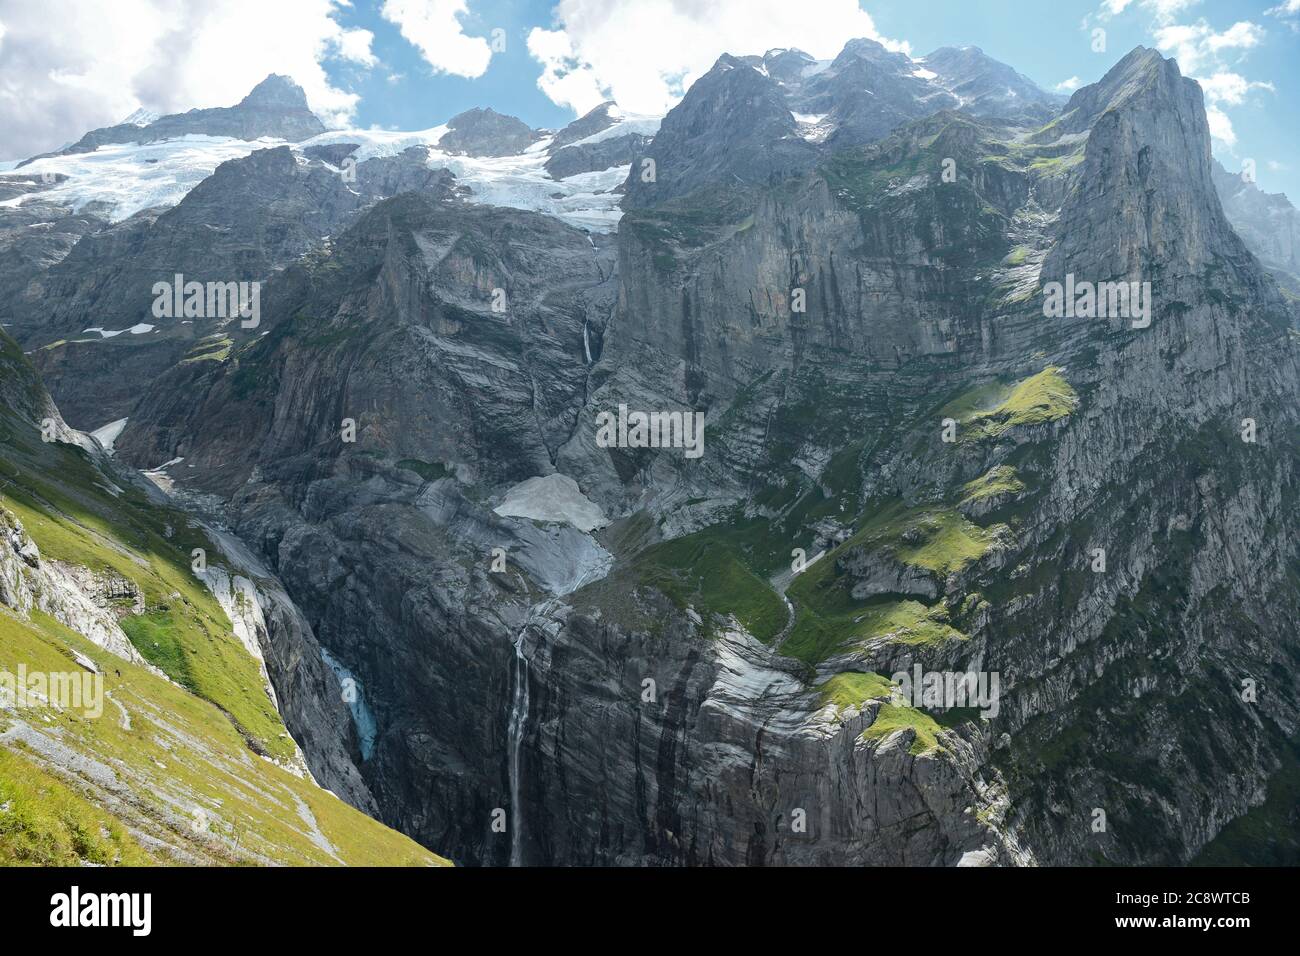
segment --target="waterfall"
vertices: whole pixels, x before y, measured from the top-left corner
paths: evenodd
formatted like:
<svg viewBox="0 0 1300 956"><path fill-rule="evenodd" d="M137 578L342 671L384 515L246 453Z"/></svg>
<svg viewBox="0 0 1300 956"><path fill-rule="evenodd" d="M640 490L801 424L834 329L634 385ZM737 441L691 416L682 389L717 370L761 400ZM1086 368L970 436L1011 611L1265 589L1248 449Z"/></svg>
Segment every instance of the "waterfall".
<svg viewBox="0 0 1300 956"><path fill-rule="evenodd" d="M514 681L513 699L508 726L508 768L510 795L510 818L509 823L511 847L510 866L522 866L522 843L521 838L522 812L520 786L520 765L523 737L526 727L529 704L528 675L528 661L524 654L524 642L528 627L532 619L531 615L522 627L515 642Z"/></svg>
<svg viewBox="0 0 1300 956"><path fill-rule="evenodd" d="M588 365L592 364L592 358L590 346L588 326L588 320L584 319L583 334L583 341L586 360Z"/></svg>

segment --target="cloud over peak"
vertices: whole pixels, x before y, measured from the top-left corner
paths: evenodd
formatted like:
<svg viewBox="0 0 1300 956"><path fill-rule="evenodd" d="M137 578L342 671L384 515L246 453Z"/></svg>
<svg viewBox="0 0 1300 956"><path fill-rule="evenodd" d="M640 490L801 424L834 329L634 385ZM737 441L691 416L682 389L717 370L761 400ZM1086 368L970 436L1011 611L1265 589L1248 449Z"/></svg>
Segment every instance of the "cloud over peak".
<svg viewBox="0 0 1300 956"><path fill-rule="evenodd" d="M751 0L743 4L719 4L698 0L561 0L555 7L553 29L534 28L528 36L528 49L544 68L537 85L552 101L582 114L610 97L630 112L664 113L674 105L688 86L713 65L720 53L759 54L773 48L799 48L821 59L835 56L849 38L864 37L877 40L892 49L909 52L907 44L881 37L871 17L853 0L807 0L793 5L786 0Z"/></svg>
<svg viewBox="0 0 1300 956"><path fill-rule="evenodd" d="M343 122L353 114L358 97L332 85L321 63L332 59L367 67L374 64L370 31L345 28L334 16L345 3L335 0L207 0L202 5L179 0L47 0L40 5L0 0L0 106L6 121L0 131L0 157L14 159L57 148L92 129L113 124L141 107L160 114L235 104L270 72L290 75L304 89L310 106L328 125Z"/></svg>

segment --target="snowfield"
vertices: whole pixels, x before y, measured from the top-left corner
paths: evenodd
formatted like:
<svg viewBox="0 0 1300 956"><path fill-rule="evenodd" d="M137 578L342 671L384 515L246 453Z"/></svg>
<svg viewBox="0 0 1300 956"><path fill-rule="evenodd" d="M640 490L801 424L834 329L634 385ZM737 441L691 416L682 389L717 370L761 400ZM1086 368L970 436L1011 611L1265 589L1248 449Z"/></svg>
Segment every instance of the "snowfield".
<svg viewBox="0 0 1300 956"><path fill-rule="evenodd" d="M144 144L113 144L100 147L93 152L42 158L11 172L15 175L63 175L69 178L40 192L0 202L0 207L15 207L27 202L46 199L70 204L76 213L93 203L103 203L108 207L107 218L116 223L152 206L172 207L224 161L245 157L255 150L284 145L282 141L271 139L247 141L223 137L190 135L173 140Z"/></svg>
<svg viewBox="0 0 1300 956"><path fill-rule="evenodd" d="M396 155L412 146L430 146L429 167L449 169L472 193L468 201L541 212L594 232L613 232L621 215L617 188L627 179L628 166L554 180L544 170L553 137L543 138L519 156L474 158L441 152L436 147L449 128L444 125L421 131L333 130L295 145L269 137L253 141L193 134L164 142L105 145L92 152L42 158L14 171L17 161L0 162L0 172L9 169L14 175L63 176L68 178L42 191L0 202L0 209L46 199L70 205L76 213L96 203L111 222L119 222L149 207L173 207L223 162L244 157L256 150L289 145L301 156L306 147L339 143L357 143L356 161ZM651 135L658 129L659 118L628 115L609 128L571 145L587 145L631 133Z"/></svg>

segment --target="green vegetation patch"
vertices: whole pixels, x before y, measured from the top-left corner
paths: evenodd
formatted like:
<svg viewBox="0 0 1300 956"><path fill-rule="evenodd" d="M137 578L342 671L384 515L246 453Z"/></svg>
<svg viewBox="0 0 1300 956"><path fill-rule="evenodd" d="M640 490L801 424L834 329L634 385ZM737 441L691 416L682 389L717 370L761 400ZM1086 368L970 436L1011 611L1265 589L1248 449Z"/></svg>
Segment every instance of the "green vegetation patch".
<svg viewBox="0 0 1300 956"><path fill-rule="evenodd" d="M947 609L942 603L930 607L913 599L888 599L854 603L849 598L841 608L827 607L829 603L814 607L804 601L802 594L796 596L791 592L796 601L797 613L795 625L780 649L782 653L811 665L815 665L838 653L874 640L886 639L892 642L914 646L936 644L966 637L951 625Z"/></svg>
<svg viewBox="0 0 1300 956"><path fill-rule="evenodd" d="M431 482L447 477L452 473L445 465L439 462L427 462L415 459L402 459L395 464L397 468L413 472L419 475L424 481Z"/></svg>
<svg viewBox="0 0 1300 956"><path fill-rule="evenodd" d="M0 866L150 866L157 862L126 830L121 822L85 799L17 750L0 747Z"/></svg>
<svg viewBox="0 0 1300 956"><path fill-rule="evenodd" d="M0 469L15 477L0 490L0 506L13 511L45 557L131 580L141 592L147 611L143 616L124 616L120 625L144 657L185 688L223 708L257 751L282 759L295 752L278 712L266 691L260 666L234 634L228 617L191 565L193 549L203 549L209 568L224 566L219 551L183 512L152 502L142 491L128 485L114 490L81 449L66 444L41 445L38 453L48 459L38 471L0 453Z"/></svg>
<svg viewBox="0 0 1300 956"><path fill-rule="evenodd" d="M999 437L1011 428L1049 423L1069 416L1079 405L1078 395L1066 380L1060 367L1050 366L1039 373L1016 384L995 407L987 410L976 410L957 420L964 425L973 426L975 437Z"/></svg>
<svg viewBox="0 0 1300 956"><path fill-rule="evenodd" d="M965 505L1007 495L1017 495L1025 491L1025 485L1019 478L1015 468L1008 465L1001 465L994 468L979 478L965 484L961 490L960 504Z"/></svg>
<svg viewBox="0 0 1300 956"><path fill-rule="evenodd" d="M942 723L929 713L909 706L889 703L882 705L874 722L861 733L860 740L882 740L895 733L909 728L916 734L908 752L915 756L944 749L939 742L947 720ZM952 719L965 719L963 715Z"/></svg>
<svg viewBox="0 0 1300 956"><path fill-rule="evenodd" d="M190 364L205 361L212 361L223 362L229 357L234 341L227 336L216 334L204 338L186 355L181 364Z"/></svg>
<svg viewBox="0 0 1300 956"><path fill-rule="evenodd" d="M929 606L913 598L882 596L860 601L852 597L853 578L838 570L837 559L850 549L862 548L869 552L883 552L886 559L924 569L940 577L964 568L987 553L1007 529L1002 524L982 529L949 507L935 505L906 509L898 502L879 509L852 537L794 579L787 592L797 607L796 622L781 649L787 655L814 665L837 653L869 641L884 639L915 646L941 643L967 636L953 626L947 607L942 602Z"/></svg>
<svg viewBox="0 0 1300 956"><path fill-rule="evenodd" d="M890 697L892 684L890 680L881 674L849 671L834 675L817 687L819 708L831 703L842 709L852 706L857 707L868 701Z"/></svg>
<svg viewBox="0 0 1300 956"><path fill-rule="evenodd" d="M679 607L693 606L701 615L734 615L751 634L765 643L771 641L786 624L788 616L784 603L768 583L751 570L741 558L736 545L726 538L724 529L715 527L651 547L635 558L634 567L639 583L652 586L663 592Z"/></svg>
<svg viewBox="0 0 1300 956"><path fill-rule="evenodd" d="M1000 436L1012 427L1041 424L1065 418L1079 407L1079 396L1064 377L1062 367L1049 366L1041 372L1014 384L992 381L965 392L942 407L938 414L940 418L952 418L963 427L962 440Z"/></svg>

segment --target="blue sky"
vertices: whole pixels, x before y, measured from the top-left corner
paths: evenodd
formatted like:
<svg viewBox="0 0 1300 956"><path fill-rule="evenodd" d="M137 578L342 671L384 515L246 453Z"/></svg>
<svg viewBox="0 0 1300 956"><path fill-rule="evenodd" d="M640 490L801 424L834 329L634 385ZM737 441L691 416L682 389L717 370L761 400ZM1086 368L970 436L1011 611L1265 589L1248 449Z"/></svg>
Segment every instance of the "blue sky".
<svg viewBox="0 0 1300 956"><path fill-rule="evenodd" d="M908 43L914 56L944 45L975 45L1049 89L1074 78L1082 85L1098 80L1112 64L1136 45L1155 46L1158 31L1172 27L1208 28L1208 44L1242 21L1259 27L1259 39L1245 48L1225 46L1199 67L1207 75L1231 73L1251 84L1268 83L1273 88L1249 87L1240 102L1220 104L1236 137L1235 145L1215 141L1215 154L1234 171L1246 159L1254 159L1261 188L1285 192L1300 203L1300 126L1292 118L1300 98L1300 18L1265 13L1285 3L1238 0L1130 0L1118 14L1108 15L1103 0L865 0L861 4L883 37ZM436 72L394 24L380 16L377 3L358 2L335 16L341 23L371 31L378 67L363 69L348 63L326 64L336 85L360 94L356 123L406 129L428 127L472 106L487 106L518 116L535 126L559 126L572 119L576 110L558 105L537 87L543 67L527 48L530 31L557 27L553 0L470 0L460 22L466 35L490 38L494 29L503 30L505 51L494 54L484 74L473 79ZM1106 52L1093 52L1093 30L1106 29ZM729 30L719 28L716 53L723 52ZM763 52L759 49L729 49L736 53ZM700 25L709 31L710 17L703 16Z"/></svg>

